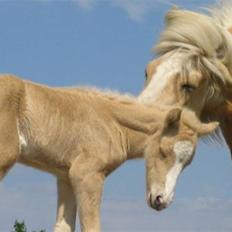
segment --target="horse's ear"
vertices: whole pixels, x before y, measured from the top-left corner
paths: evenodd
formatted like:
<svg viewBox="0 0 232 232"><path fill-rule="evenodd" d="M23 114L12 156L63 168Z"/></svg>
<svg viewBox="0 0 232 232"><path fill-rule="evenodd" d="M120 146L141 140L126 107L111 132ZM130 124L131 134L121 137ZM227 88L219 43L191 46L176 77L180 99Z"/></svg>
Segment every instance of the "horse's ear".
<svg viewBox="0 0 232 232"><path fill-rule="evenodd" d="M165 126L167 129L170 125L171 126L180 121L182 110L179 108L173 108L175 109L171 109L167 114L165 120Z"/></svg>

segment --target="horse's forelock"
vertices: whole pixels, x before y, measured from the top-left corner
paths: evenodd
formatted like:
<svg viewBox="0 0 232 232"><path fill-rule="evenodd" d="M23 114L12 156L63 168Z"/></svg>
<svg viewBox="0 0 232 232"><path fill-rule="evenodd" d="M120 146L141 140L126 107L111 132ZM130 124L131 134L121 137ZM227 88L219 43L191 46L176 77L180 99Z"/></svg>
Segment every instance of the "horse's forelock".
<svg viewBox="0 0 232 232"><path fill-rule="evenodd" d="M161 33L160 43L158 43L157 48L158 53L163 54L163 49L167 49L168 42L173 44L177 48L181 48L188 49L188 47L192 46L191 51L195 48L199 52L205 55L210 56L215 56L215 51L223 42L223 38L221 32L218 28L217 24L215 24L213 19L206 15L198 13L185 10L176 9L172 9L167 13L166 18L166 27L162 34Z"/></svg>
<svg viewBox="0 0 232 232"><path fill-rule="evenodd" d="M230 33L217 23L214 18L207 15L189 11L177 9L172 9L174 10L169 11L166 17L166 27L161 35L160 40L155 49L161 56L171 53L175 52L186 53L190 57L194 58L198 56L202 67L204 67L210 71L215 76L225 83L224 77L224 73L222 73L220 67L218 67L219 62L223 63L232 75L232 38Z"/></svg>
<svg viewBox="0 0 232 232"><path fill-rule="evenodd" d="M218 24L222 26L228 30L232 25L232 13L231 15L232 9L232 5L231 0L219 0L216 5L208 8L208 10L211 15Z"/></svg>

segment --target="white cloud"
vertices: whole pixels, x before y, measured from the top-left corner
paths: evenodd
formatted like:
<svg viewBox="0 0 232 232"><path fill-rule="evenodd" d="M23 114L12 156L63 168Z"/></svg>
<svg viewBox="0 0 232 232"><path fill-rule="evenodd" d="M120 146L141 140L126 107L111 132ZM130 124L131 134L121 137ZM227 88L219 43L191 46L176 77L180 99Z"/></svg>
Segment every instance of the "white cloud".
<svg viewBox="0 0 232 232"><path fill-rule="evenodd" d="M155 0L157 1L151 0L142 0L144 1L138 0L76 0L77 4L81 7L85 9L89 9L94 7L95 6L99 5L106 4L112 7L116 7L121 9L128 14L128 15L132 20L139 21L143 19L144 15L148 13L151 10L157 8L158 5L161 0Z"/></svg>
<svg viewBox="0 0 232 232"><path fill-rule="evenodd" d="M95 6L96 3L97 5L97 1L95 0L76 0L77 4L82 8L87 9L89 9Z"/></svg>
<svg viewBox="0 0 232 232"><path fill-rule="evenodd" d="M138 21L140 21L144 16L146 14L151 10L155 8L156 8L158 3L154 4L154 1L150 0L143 1L137 0L132 0L134 1L128 0L120 0L116 1L112 1L112 4L119 7L127 13L131 19Z"/></svg>
<svg viewBox="0 0 232 232"><path fill-rule="evenodd" d="M170 8L175 5L186 6L190 7L191 6L196 6L200 7L203 3L205 6L205 3L200 0L190 0L186 1L182 0L73 0L82 8L87 9L91 9L96 6L100 6L101 5L106 4L112 7L117 7L123 10L132 20L137 21L141 21L144 17L144 16L150 12L154 11L161 8L161 6L166 6Z"/></svg>

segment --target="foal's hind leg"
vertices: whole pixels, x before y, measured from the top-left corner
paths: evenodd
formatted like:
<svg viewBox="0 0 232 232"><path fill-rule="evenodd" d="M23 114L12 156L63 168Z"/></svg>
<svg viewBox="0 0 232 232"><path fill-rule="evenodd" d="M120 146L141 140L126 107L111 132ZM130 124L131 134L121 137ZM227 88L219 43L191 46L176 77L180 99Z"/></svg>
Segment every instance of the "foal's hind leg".
<svg viewBox="0 0 232 232"><path fill-rule="evenodd" d="M19 143L19 139L17 126L17 122L16 115L12 112L1 112L1 109L0 112L0 181L5 176L7 172L13 165L17 160L20 152Z"/></svg>
<svg viewBox="0 0 232 232"><path fill-rule="evenodd" d="M76 211L76 204L74 194L71 185L68 180L57 178L57 186L58 196L57 215L56 224L54 230L54 232L73 232L75 231Z"/></svg>

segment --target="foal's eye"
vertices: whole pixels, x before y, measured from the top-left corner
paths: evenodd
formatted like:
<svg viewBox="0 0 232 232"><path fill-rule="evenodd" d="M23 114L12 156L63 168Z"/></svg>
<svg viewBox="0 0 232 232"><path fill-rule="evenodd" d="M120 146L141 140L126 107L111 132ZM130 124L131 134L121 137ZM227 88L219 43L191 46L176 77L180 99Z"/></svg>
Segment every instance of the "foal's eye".
<svg viewBox="0 0 232 232"><path fill-rule="evenodd" d="M188 92L192 92L197 88L195 86L188 84L183 84L181 87L184 91Z"/></svg>

